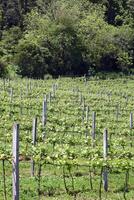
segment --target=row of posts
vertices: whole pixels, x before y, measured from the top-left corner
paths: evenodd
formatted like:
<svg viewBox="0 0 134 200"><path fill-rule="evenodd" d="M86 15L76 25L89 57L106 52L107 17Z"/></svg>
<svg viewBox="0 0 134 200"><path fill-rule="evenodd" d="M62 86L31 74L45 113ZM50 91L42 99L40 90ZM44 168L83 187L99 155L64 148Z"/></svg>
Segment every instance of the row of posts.
<svg viewBox="0 0 134 200"><path fill-rule="evenodd" d="M13 147L12 145L13 157L12 165L13 171L13 180L12 178L13 186L13 200L17 200L21 199L19 197L19 124L15 123L13 127ZM46 124L47 118L47 98L46 94L43 101L42 112L42 122L43 128ZM33 120L32 137L32 141L34 146L36 145L37 137L37 118L36 116ZM51 102L51 98L54 97L55 97L56 91L58 87L58 85L57 84L53 84L52 87L52 93L51 91L48 95L49 104ZM33 158L31 161L31 175L34 176L34 172L35 164Z"/></svg>
<svg viewBox="0 0 134 200"><path fill-rule="evenodd" d="M13 168L13 200L19 200L19 124L14 124L13 129L13 160L12 164ZM107 159L108 151L108 133L107 129L104 130L103 139L103 157L105 161ZM44 126L46 125L47 115L47 99L46 95L43 102L42 121L42 125ZM36 145L37 133L37 118L34 118L33 123L32 138L34 147ZM103 178L104 190L107 191L108 191L108 171L106 167L105 167L103 171ZM93 120L92 125L92 137L94 141L95 139L96 119L96 114L94 111L92 116ZM133 127L133 113L130 113L130 129L134 128ZM34 176L34 162L32 159L31 164L31 175ZM86 118L87 122L88 121L89 115L88 116L89 111L89 107L87 107ZM55 96L56 87L54 85L53 88L53 92L54 90L53 96Z"/></svg>
<svg viewBox="0 0 134 200"><path fill-rule="evenodd" d="M13 129L13 160L12 164L13 168L13 200L19 200L19 124L14 124ZM108 151L108 134L107 129L104 130L103 141L103 156L105 160L107 159ZM104 188L105 191L109 190L108 189L108 175L107 168L105 168L103 172ZM36 143L36 131L37 119L35 119L33 125L33 145L37 144ZM32 159L32 176L34 176L34 162Z"/></svg>
<svg viewBox="0 0 134 200"><path fill-rule="evenodd" d="M104 160L107 160L108 152L108 133L107 129L104 130L103 139L103 156ZM92 130L91 135L93 143L93 148L94 146L94 142L96 138L96 112L92 112ZM108 189L108 171L107 167L104 167L103 172L103 181L104 189L107 193ZM80 94L80 106L81 104L83 109L82 116L82 122L84 122L84 118L85 106L85 100L81 93ZM131 111L130 116L130 130L134 129L133 128L133 114ZM86 123L88 123L89 117L89 106L87 106L86 109ZM118 122L118 107L117 109L117 114L116 112L117 120ZM86 130L86 138L88 134Z"/></svg>

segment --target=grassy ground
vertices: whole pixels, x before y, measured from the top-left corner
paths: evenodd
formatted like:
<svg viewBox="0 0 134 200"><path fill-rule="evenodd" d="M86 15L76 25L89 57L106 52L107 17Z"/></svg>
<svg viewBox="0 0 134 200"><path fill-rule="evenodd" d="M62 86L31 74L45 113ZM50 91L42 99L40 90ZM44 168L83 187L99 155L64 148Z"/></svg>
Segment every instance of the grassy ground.
<svg viewBox="0 0 134 200"><path fill-rule="evenodd" d="M74 184L74 194L76 190L77 195L69 195L66 193L63 178L61 173L62 169L60 168L45 166L42 171L41 188L41 192L40 199L55 200L75 200L73 199L82 200L95 200L99 199L100 191L100 171L96 170L92 176L92 181L93 189L91 189L89 175L84 167L81 171L78 168L76 174L76 169L73 170ZM39 199L37 190L38 186L37 176L33 177L30 176L30 162L21 162L20 165L20 200L26 200L28 196L28 198L33 200L37 200ZM124 199L124 184L125 178L124 173L118 173L111 172L109 175L109 188L108 192L104 192L103 184L101 190L101 198L109 200L120 200ZM12 184L11 179L12 181L11 172L11 165L6 163L6 185L7 199L12 199ZM134 172L130 171L130 176L128 190L125 197L126 199L133 200L134 198ZM5 199L2 197L3 193L3 182L1 176L0 181L0 193L1 195L0 200ZM68 186L71 190L71 179L68 177L66 178ZM0 169L0 175L2 172L0 167Z"/></svg>

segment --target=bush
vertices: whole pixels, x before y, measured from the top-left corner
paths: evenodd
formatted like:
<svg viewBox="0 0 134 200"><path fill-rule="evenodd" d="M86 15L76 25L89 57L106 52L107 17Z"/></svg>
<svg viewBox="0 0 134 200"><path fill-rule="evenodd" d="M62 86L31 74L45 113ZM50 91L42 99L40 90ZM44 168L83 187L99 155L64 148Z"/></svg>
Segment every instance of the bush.
<svg viewBox="0 0 134 200"><path fill-rule="evenodd" d="M44 47L42 47L34 43L28 41L22 40L18 47L18 52L16 55L15 59L16 63L19 67L19 74L21 74L24 78L24 76L36 78L44 78L44 76L47 72L48 66L49 61L51 57L48 49Z"/></svg>

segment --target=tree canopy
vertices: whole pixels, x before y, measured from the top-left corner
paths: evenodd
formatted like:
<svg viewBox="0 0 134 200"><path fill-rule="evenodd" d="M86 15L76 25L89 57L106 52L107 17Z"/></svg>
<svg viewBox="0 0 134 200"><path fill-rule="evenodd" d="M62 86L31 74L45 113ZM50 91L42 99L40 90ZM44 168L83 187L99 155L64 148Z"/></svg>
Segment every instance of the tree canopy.
<svg viewBox="0 0 134 200"><path fill-rule="evenodd" d="M133 71L134 65L134 0L52 0L0 0L0 76L5 76L13 72L24 76L36 78L43 78L45 74L58 75L81 75L87 73L91 70L96 71L121 71L128 72Z"/></svg>

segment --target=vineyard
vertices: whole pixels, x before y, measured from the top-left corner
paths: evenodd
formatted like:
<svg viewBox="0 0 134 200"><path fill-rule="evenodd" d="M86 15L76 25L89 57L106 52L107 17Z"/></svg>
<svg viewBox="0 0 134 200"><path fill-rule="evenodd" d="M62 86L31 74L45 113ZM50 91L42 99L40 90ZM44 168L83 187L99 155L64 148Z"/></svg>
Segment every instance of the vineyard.
<svg viewBox="0 0 134 200"><path fill-rule="evenodd" d="M49 200L60 199L70 200L74 199L83 200L99 200L104 199L111 200L134 199L134 126L133 122L134 102L134 76L130 77L124 77L116 79L109 79L103 80L95 78L86 79L86 77L76 78L63 78L44 80L20 79L14 80L0 80L0 154L0 200L8 200L13 199L13 178L12 168L14 167L13 142L13 135L17 128L18 134L19 150L17 149L19 156L19 162L17 163L19 170L19 198L14 198L14 200L32 200L45 199Z"/></svg>

